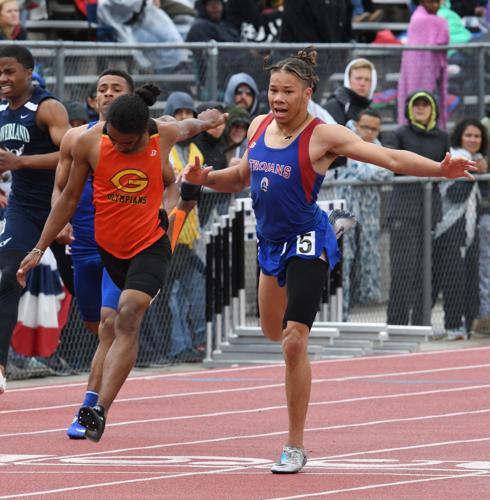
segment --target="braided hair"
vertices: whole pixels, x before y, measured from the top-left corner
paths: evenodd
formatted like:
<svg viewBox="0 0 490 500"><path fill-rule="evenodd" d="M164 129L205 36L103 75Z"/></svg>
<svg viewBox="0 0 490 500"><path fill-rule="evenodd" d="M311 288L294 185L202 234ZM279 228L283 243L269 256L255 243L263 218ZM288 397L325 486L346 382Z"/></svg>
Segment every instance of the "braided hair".
<svg viewBox="0 0 490 500"><path fill-rule="evenodd" d="M264 70L272 73L280 71L285 71L294 74L309 87L315 90L319 79L314 69L317 64L317 51L313 46L309 46L304 49L299 50L296 54L290 56L275 63L271 63L269 55L264 60Z"/></svg>

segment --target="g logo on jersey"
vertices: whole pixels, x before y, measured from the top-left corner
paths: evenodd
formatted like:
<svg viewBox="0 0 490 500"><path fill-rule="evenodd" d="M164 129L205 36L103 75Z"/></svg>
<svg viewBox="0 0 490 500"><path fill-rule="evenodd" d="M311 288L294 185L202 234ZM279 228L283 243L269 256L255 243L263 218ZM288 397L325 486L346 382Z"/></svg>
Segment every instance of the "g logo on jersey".
<svg viewBox="0 0 490 500"><path fill-rule="evenodd" d="M140 191L146 188L148 184L148 178L145 173L135 169L126 169L119 172L112 177L111 181L117 189L121 190L128 193L135 193Z"/></svg>
<svg viewBox="0 0 490 500"><path fill-rule="evenodd" d="M260 183L260 190L264 192L267 192L268 190L269 182L267 177L263 177Z"/></svg>

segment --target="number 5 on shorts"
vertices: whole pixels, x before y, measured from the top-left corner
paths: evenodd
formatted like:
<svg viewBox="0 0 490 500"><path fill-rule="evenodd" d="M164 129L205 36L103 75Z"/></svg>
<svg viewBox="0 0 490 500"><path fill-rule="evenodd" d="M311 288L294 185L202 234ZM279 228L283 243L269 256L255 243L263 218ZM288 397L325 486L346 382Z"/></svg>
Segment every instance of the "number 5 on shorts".
<svg viewBox="0 0 490 500"><path fill-rule="evenodd" d="M314 231L303 234L297 236L297 244L296 253L303 255L315 255L315 231Z"/></svg>

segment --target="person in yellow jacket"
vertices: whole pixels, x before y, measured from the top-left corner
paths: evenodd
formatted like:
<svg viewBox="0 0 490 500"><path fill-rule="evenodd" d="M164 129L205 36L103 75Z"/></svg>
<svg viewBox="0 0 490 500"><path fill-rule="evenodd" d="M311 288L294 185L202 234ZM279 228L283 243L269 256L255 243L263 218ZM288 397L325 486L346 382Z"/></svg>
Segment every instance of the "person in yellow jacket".
<svg viewBox="0 0 490 500"><path fill-rule="evenodd" d="M203 344L205 337L205 282L204 275L205 267L203 262L196 253L196 245L200 237L200 228L197 206L189 214L178 239L174 252L175 257L172 261L168 279L169 307L172 317L170 324L170 343L166 357L172 362L200 362L204 354L193 346ZM171 149L169 158L178 179L187 163L194 162L196 157L204 164L204 157L192 138L176 143ZM165 114L174 117L177 121L195 117L197 111L191 96L183 92L173 92L168 97L165 109Z"/></svg>

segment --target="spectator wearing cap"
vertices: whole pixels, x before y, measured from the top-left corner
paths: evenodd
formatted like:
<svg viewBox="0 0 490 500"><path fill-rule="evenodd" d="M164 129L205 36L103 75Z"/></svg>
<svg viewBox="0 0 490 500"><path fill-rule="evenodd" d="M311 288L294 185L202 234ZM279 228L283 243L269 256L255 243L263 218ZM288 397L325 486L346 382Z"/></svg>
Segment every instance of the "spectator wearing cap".
<svg viewBox="0 0 490 500"><path fill-rule="evenodd" d="M88 123L89 119L87 111L82 103L73 100L63 103L67 111L70 124L73 127L77 127Z"/></svg>
<svg viewBox="0 0 490 500"><path fill-rule="evenodd" d="M230 78L226 87L224 95L224 103L226 107L234 106L238 106L246 110L252 118L258 114L259 102L259 93L257 84L253 77L246 73L241 73L233 74Z"/></svg>

